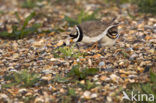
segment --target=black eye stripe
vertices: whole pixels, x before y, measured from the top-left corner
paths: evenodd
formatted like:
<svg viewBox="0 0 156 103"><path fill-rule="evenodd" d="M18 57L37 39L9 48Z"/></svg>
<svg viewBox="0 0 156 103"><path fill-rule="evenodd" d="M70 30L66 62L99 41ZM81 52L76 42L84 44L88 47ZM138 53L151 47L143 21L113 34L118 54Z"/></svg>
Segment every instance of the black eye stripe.
<svg viewBox="0 0 156 103"><path fill-rule="evenodd" d="M72 36L73 40L75 38L77 38L78 34L77 35L69 34L71 38Z"/></svg>

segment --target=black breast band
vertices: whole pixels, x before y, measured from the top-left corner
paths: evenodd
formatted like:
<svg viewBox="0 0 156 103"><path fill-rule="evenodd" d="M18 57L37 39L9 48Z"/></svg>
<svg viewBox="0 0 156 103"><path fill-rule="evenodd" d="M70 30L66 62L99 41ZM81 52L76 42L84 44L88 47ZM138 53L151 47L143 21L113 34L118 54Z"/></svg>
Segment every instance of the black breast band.
<svg viewBox="0 0 156 103"><path fill-rule="evenodd" d="M77 26L79 30L79 34L80 32L78 40L77 41L77 42L81 42L83 38L83 32L80 26L78 24ZM77 33L78 35L78 30Z"/></svg>

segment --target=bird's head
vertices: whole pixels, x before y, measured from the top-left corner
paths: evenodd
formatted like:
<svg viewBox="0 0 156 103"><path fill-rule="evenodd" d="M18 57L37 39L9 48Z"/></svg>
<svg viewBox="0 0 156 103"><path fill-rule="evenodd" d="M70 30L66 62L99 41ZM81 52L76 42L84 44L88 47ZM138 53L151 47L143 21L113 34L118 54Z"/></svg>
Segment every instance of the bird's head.
<svg viewBox="0 0 156 103"><path fill-rule="evenodd" d="M80 42L81 41L83 37L83 33L81 27L78 25L76 25L73 29L71 33L69 35L71 39L75 42Z"/></svg>
<svg viewBox="0 0 156 103"><path fill-rule="evenodd" d="M119 36L118 31L118 24L113 24L113 26L112 24L108 30L107 35L107 36L111 38L111 39L115 39Z"/></svg>

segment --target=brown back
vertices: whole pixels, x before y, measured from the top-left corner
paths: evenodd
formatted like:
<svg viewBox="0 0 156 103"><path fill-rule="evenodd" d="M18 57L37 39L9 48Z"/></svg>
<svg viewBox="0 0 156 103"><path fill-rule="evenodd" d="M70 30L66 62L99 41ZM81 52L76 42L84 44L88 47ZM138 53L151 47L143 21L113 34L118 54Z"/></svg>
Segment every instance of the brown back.
<svg viewBox="0 0 156 103"><path fill-rule="evenodd" d="M83 34L89 36L89 37L93 37L98 35L102 33L102 31L103 33L105 29L109 26L110 26L110 23L106 22L103 22L95 20L93 21L87 21L80 24L81 29L82 27L83 33Z"/></svg>

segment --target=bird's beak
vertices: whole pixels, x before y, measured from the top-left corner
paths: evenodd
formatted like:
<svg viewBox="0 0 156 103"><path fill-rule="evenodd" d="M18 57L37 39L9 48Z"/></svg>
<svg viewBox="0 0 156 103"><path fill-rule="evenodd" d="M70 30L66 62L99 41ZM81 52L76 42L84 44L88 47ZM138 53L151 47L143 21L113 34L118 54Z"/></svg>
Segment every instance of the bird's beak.
<svg viewBox="0 0 156 103"><path fill-rule="evenodd" d="M73 39L70 39L70 42L73 42Z"/></svg>
<svg viewBox="0 0 156 103"><path fill-rule="evenodd" d="M116 35L111 37L113 37L114 40L116 37Z"/></svg>

